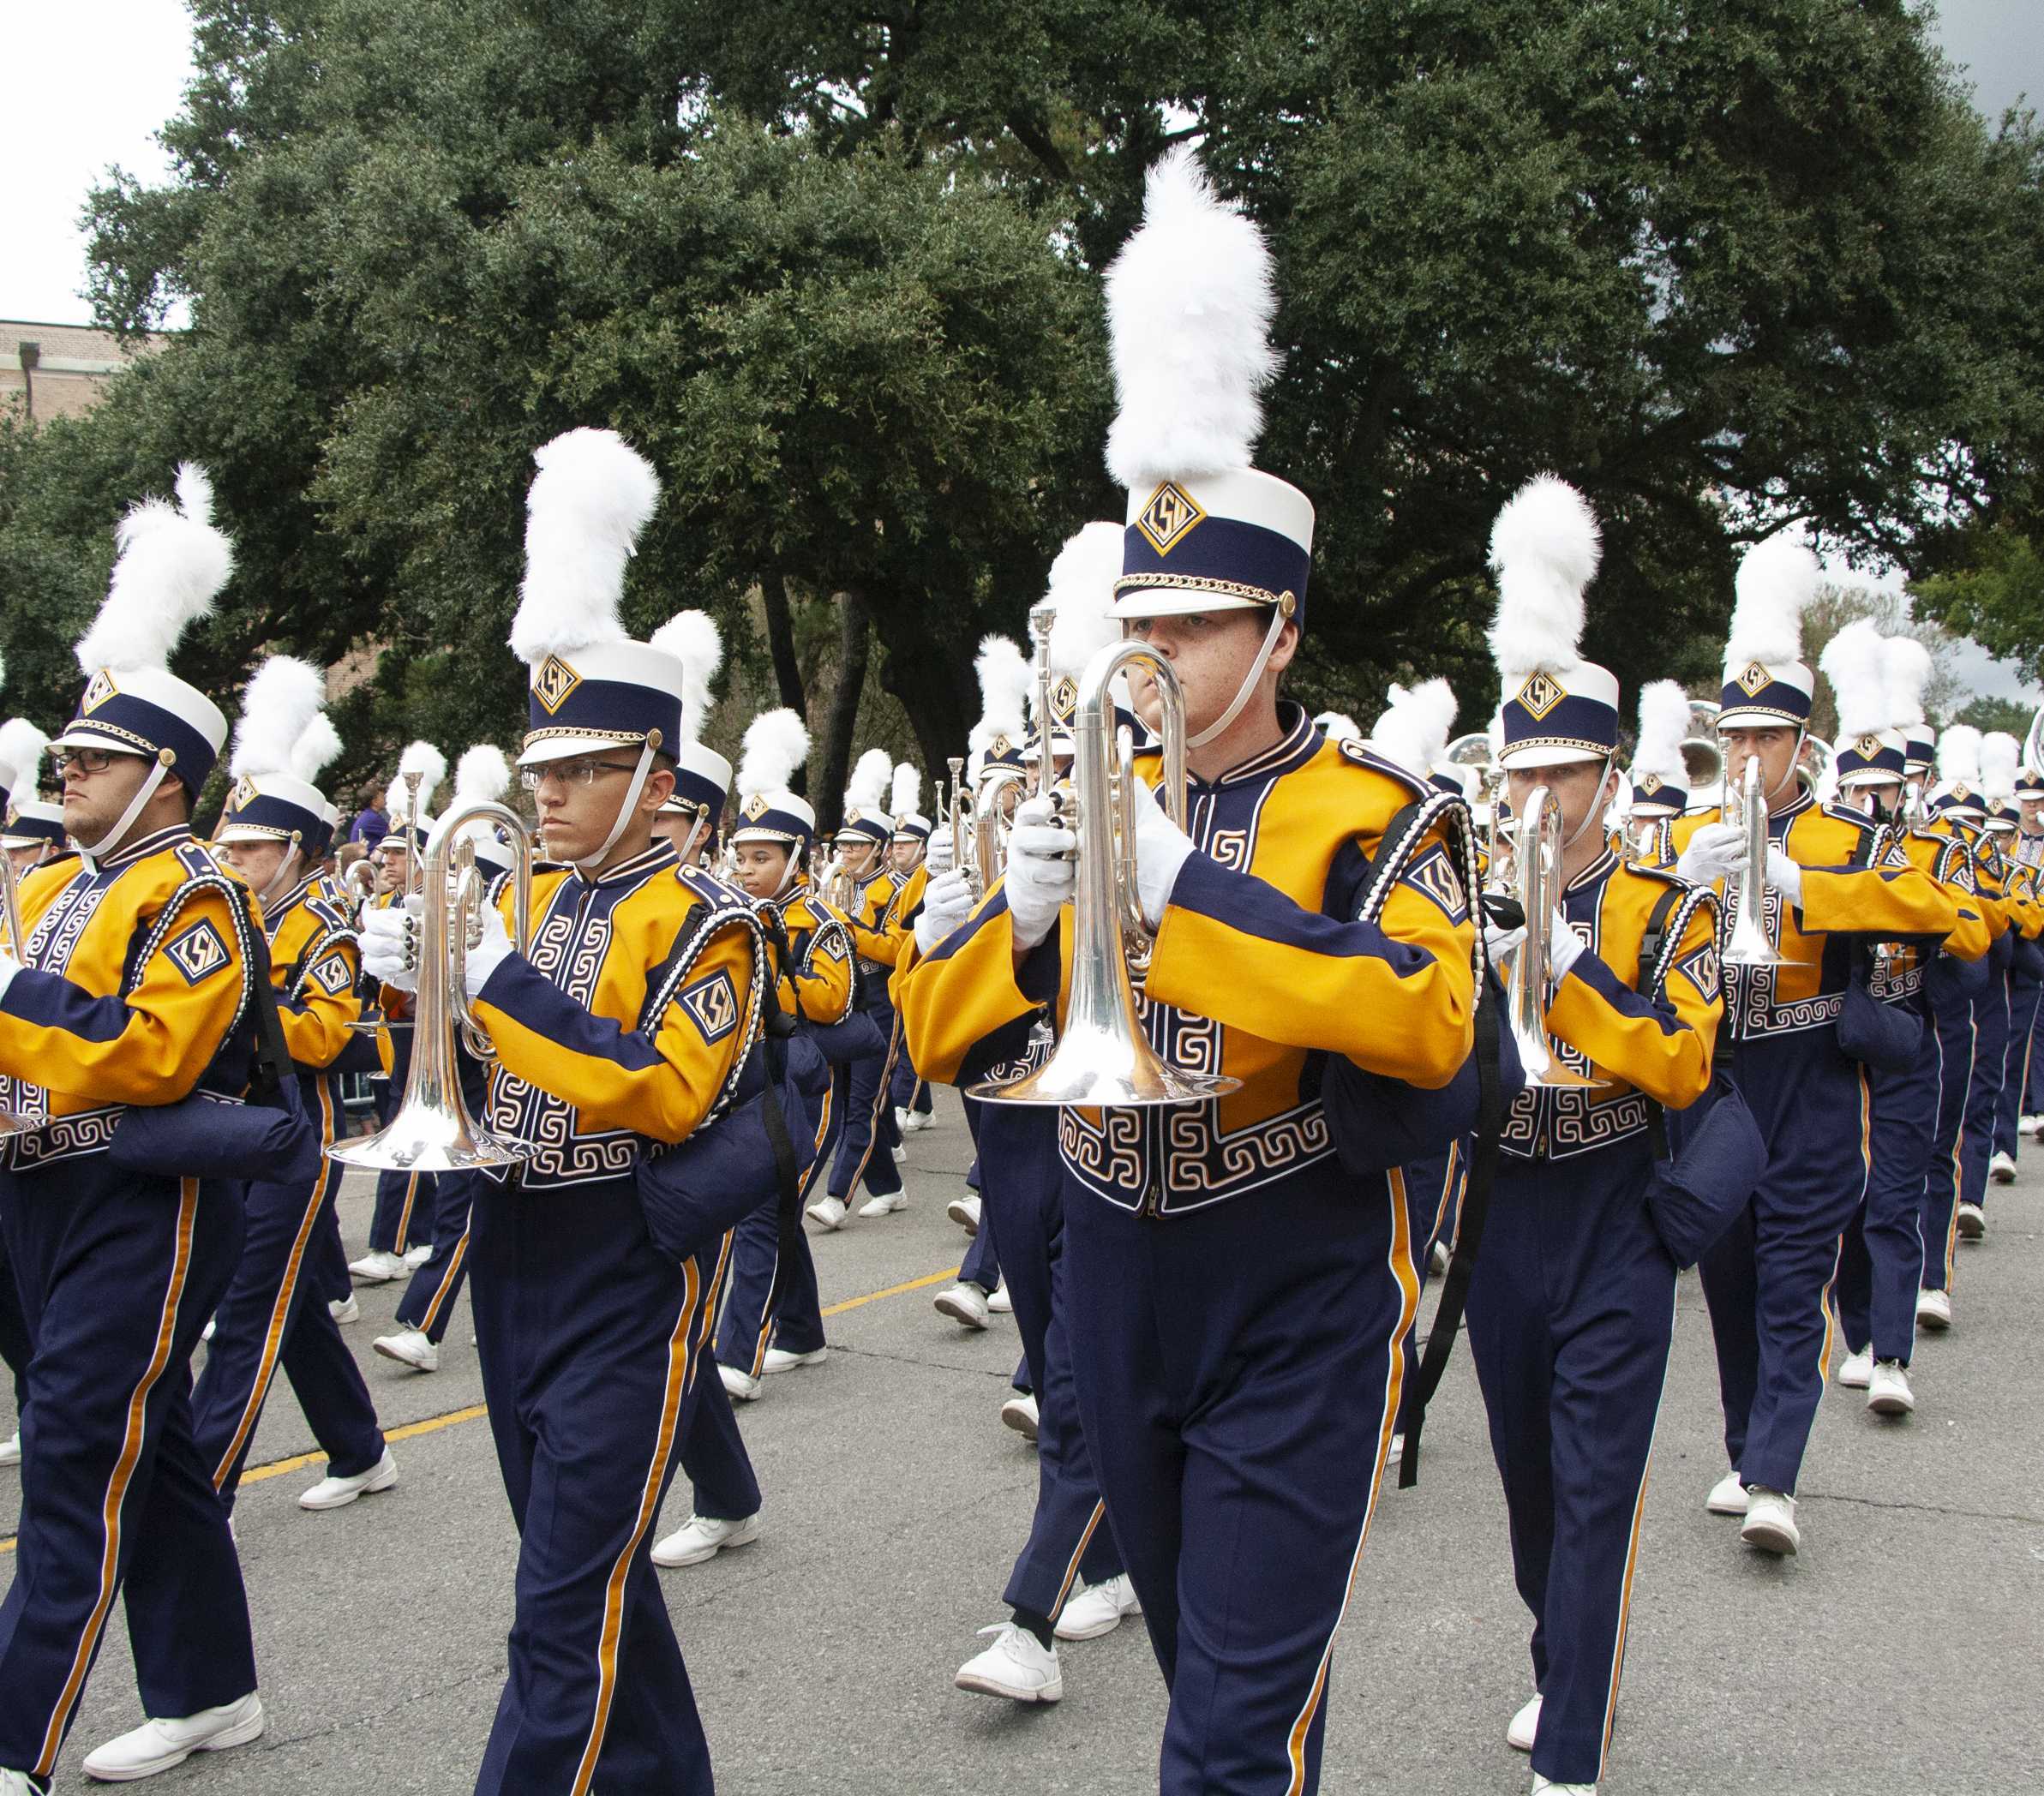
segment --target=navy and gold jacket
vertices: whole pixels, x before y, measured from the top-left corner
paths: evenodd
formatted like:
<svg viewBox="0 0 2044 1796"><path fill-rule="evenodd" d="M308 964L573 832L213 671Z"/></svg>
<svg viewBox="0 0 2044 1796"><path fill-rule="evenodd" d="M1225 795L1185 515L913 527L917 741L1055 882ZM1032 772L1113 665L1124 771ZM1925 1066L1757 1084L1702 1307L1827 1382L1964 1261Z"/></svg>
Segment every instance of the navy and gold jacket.
<svg viewBox="0 0 2044 1796"><path fill-rule="evenodd" d="M718 1110L757 1032L763 985L755 974L756 922L728 888L698 869L681 866L672 844L664 841L596 877L559 867L536 873L532 883L530 957L512 955L493 971L473 1006L499 1057L489 1081L488 1128L538 1145L519 1171L527 1188L565 1186L629 1175L644 1141L677 1144ZM508 886L500 900L509 925L516 892Z"/></svg>
<svg viewBox="0 0 2044 1796"><path fill-rule="evenodd" d="M756 907L780 931L777 937L770 930L767 939L777 1001L783 1013L806 1022L828 1026L842 1022L854 1004L853 939L848 921L817 895L805 875L798 875L796 885L782 901L760 902Z"/></svg>
<svg viewBox="0 0 2044 1796"><path fill-rule="evenodd" d="M354 1039L352 1025L361 1017L359 949L351 905L329 875L315 871L264 913L263 919L284 1038L294 1063L303 1072L317 1073L329 1068Z"/></svg>
<svg viewBox="0 0 2044 1796"><path fill-rule="evenodd" d="M884 994L885 979L899 957L901 938L896 928L902 881L890 867L868 877L860 885L857 901L848 919L862 971L868 974L875 990Z"/></svg>
<svg viewBox="0 0 2044 1796"><path fill-rule="evenodd" d="M1666 874L1624 864L1609 848L1562 893L1561 908L1571 927L1588 945L1555 987L1545 1019L1564 1064L1608 1081L1592 1087L1531 1087L1520 1093L1508 1112L1502 1151L1520 1158L1565 1159L1647 1134L1657 1105L1685 1110L1708 1089L1723 999L1716 937L1716 895ZM1642 945L1657 905L1673 893L1649 991L1639 991Z"/></svg>
<svg viewBox="0 0 2044 1796"><path fill-rule="evenodd" d="M5 1142L9 1165L15 1171L105 1149L124 1106L175 1103L200 1087L237 1096L247 1087L249 1055L244 1032L237 1031L249 998L253 901L244 885L219 868L183 824L161 830L100 860L69 853L32 869L21 880L20 901L27 947L23 966L0 999L0 1105L30 1124Z"/></svg>
<svg viewBox="0 0 2044 1796"><path fill-rule="evenodd" d="M1873 949L1868 985L1872 995L1884 1002L1915 1003L1925 997L1927 973L1939 953L1968 963L1983 959L1993 945L1997 929L1981 898L1971 855L1964 843L1948 835L1891 823L1883 827L1881 853L1900 854L1939 884L1952 900L1956 926L1942 943L1934 946L1903 937L1879 942Z"/></svg>
<svg viewBox="0 0 2044 1796"><path fill-rule="evenodd" d="M1321 1093L1325 1057L1341 1054L1365 1069L1430 1088L1447 1085L1472 1045L1473 935L1464 881L1442 835L1430 836L1389 890L1377 923L1358 920L1372 857L1394 815L1432 790L1354 742L1328 743L1297 705L1284 703L1280 740L1212 781L1188 781L1188 830L1197 849L1180 871L1154 943L1140 1009L1148 1041L1172 1064L1239 1078L1240 1089L1200 1105L1151 1109L1059 1111L1061 1156L1070 1176L1115 1206L1172 1216L1244 1194L1334 1160L1335 1150ZM1010 913L998 884L962 927L898 981L910 1055L925 1077L959 1084L1024 1054L1038 1010L1068 996L1072 911L1066 907L1056 934L1016 966ZM1144 778L1157 777L1156 757L1137 761Z"/></svg>
<svg viewBox="0 0 2044 1796"><path fill-rule="evenodd" d="M1836 1026L1852 975L1854 937L1917 937L1941 943L1958 921L1951 894L1900 853L1882 851L1880 827L1861 811L1817 804L1807 789L1768 820L1768 838L1801 867L1801 902L1793 907L1771 886L1765 890L1763 919L1767 938L1785 958L1781 967L1725 966L1726 1022L1735 1040L1770 1039ZM1716 807L1675 820L1668 852L1678 858L1699 828L1727 819ZM1726 940L1738 919L1738 881L1720 894Z"/></svg>

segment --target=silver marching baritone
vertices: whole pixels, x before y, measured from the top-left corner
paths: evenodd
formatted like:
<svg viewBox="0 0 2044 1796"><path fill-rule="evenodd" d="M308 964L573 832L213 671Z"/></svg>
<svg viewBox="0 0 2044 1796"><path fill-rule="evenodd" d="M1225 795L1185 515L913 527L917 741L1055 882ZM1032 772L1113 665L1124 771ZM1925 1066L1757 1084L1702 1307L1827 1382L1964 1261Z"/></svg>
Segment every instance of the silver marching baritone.
<svg viewBox="0 0 2044 1796"><path fill-rule="evenodd" d="M1741 819L1746 835L1747 859L1738 881L1738 915L1720 956L1722 964L1753 967L1776 967L1784 963L1784 958L1768 940L1765 920L1765 875L1768 845L1768 808L1762 786L1764 776L1759 757L1747 761L1741 787Z"/></svg>
<svg viewBox="0 0 2044 1796"><path fill-rule="evenodd" d="M520 955L530 952L532 851L524 824L516 813L499 803L471 804L439 819L424 853L420 966L414 1010L414 1048L409 1079L400 1109L387 1127L374 1135L328 1146L327 1156L345 1164L398 1170L447 1171L517 1164L530 1157L532 1144L491 1134L468 1116L456 1072L456 1026L478 1059L495 1061L495 1051L465 994L465 970L471 931L486 900L484 878L475 863L469 827L483 823L499 825L509 837L513 859L514 944Z"/></svg>
<svg viewBox="0 0 2044 1796"><path fill-rule="evenodd" d="M953 756L946 759L950 775L950 787L944 805L944 823L951 841L951 866L962 875L975 902L986 889L986 882L978 867L976 835L965 828L973 809L963 784L964 757Z"/></svg>
<svg viewBox="0 0 2044 1796"><path fill-rule="evenodd" d="M1002 765L984 769L971 811L974 840L973 865L967 873L974 902L1004 876L1010 823L1004 806L1005 794L1022 783L1026 775L1014 766Z"/></svg>
<svg viewBox="0 0 2044 1796"><path fill-rule="evenodd" d="M1124 668L1140 663L1153 678L1160 699L1163 772L1159 795L1167 814L1182 827L1186 815L1186 738L1182 689L1168 662L1141 640L1129 639L1103 648L1088 664L1079 682L1073 721L1072 793L1061 808L1078 836L1069 1002L1057 1047L1040 1069L1010 1082L977 1084L969 1094L985 1101L1040 1105L1123 1107L1199 1103L1239 1088L1237 1078L1186 1071L1163 1062L1150 1047L1138 1015L1131 973L1144 966L1152 941L1137 897L1133 751L1126 732L1117 731L1110 684ZM1051 771L1048 706L1043 711L1042 766Z"/></svg>
<svg viewBox="0 0 2044 1796"><path fill-rule="evenodd" d="M1512 835L1516 895L1524 913L1525 937L1512 955L1507 978L1506 1015L1529 1087L1585 1089L1603 1082L1579 1075L1563 1063L1549 1037L1544 1020L1551 983L1551 920L1558 908L1562 850L1561 805L1544 785L1532 793Z"/></svg>

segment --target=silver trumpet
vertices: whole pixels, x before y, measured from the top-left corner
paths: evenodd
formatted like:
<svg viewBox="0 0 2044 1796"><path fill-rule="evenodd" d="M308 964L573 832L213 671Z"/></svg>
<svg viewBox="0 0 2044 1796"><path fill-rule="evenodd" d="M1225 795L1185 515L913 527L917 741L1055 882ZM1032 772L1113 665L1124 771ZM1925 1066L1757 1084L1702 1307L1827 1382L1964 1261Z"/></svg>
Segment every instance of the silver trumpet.
<svg viewBox="0 0 2044 1796"><path fill-rule="evenodd" d="M977 866L975 835L966 827L972 816L972 806L963 782L964 757L947 757L951 785L944 803L944 824L950 836L952 868L962 874L975 901L985 891L985 883Z"/></svg>
<svg viewBox="0 0 2044 1796"><path fill-rule="evenodd" d="M1558 907L1562 849L1561 808L1549 789L1542 786L1532 793L1512 832L1517 897L1525 915L1525 937L1513 954L1507 979L1506 1014L1529 1087L1579 1089L1602 1083L1578 1073L1563 1063L1548 1034L1544 1019L1551 983L1551 920Z"/></svg>
<svg viewBox="0 0 2044 1796"><path fill-rule="evenodd" d="M1166 1063L1151 1049L1138 1015L1131 975L1146 967L1152 938L1142 914L1136 889L1133 752L1128 734L1116 730L1110 684L1124 668L1140 662L1153 677L1161 700L1164 775L1160 792L1166 813L1182 825L1186 814L1186 733L1182 690L1169 664L1148 644L1133 639L1112 644L1094 655L1080 679L1074 717L1073 791L1065 814L1078 835L1070 986L1064 1028L1054 1051L1040 1069L1010 1082L978 1084L970 1095L992 1102L1070 1106L1130 1107L1202 1102L1239 1087L1237 1078L1191 1072ZM1048 710L1045 710L1044 767L1050 769Z"/></svg>
<svg viewBox="0 0 2044 1796"><path fill-rule="evenodd" d="M1720 954L1722 965L1767 968L1784 964L1784 958L1768 939L1765 920L1765 876L1768 846L1768 810L1760 763L1757 757L1747 761L1741 787L1742 821L1746 835L1747 859L1738 882L1738 913L1729 940Z"/></svg>
<svg viewBox="0 0 2044 1796"><path fill-rule="evenodd" d="M967 873L974 902L1004 876L1010 823L1004 805L1004 795L1024 782L1024 772L1011 766L998 766L984 771L971 811L974 842L973 865Z"/></svg>
<svg viewBox="0 0 2044 1796"><path fill-rule="evenodd" d="M465 969L471 934L485 900L485 881L475 864L468 826L484 822L501 825L512 846L515 943L521 955L529 951L532 854L524 823L514 812L499 803L477 803L440 818L424 853L420 976L414 1009L414 1046L410 1076L400 1109L386 1128L374 1135L329 1146L327 1156L345 1164L383 1170L447 1171L518 1164L531 1156L534 1144L491 1134L468 1116L456 1070L456 1029L477 1058L495 1061L495 1051L465 997Z"/></svg>

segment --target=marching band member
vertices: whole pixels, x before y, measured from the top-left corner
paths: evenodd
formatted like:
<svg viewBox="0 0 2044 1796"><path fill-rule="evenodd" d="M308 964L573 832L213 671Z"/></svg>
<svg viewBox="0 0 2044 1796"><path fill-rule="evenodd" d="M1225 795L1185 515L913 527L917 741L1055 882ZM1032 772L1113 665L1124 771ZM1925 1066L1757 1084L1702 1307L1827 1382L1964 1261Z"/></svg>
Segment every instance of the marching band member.
<svg viewBox="0 0 2044 1796"><path fill-rule="evenodd" d="M611 431L576 430L542 446L528 503L527 569L511 644L530 669L530 725L520 763L552 866L532 883L530 957L515 951L501 911L486 907L465 969L470 1003L495 1051L486 1126L534 1150L475 1200L471 1236L471 1292L489 1418L520 1541L508 1676L476 1787L482 1796L504 1792L703 1793L712 1787L709 1754L680 1653L648 1554L650 1532L692 1422L722 1270L722 1245L676 1264L652 1245L632 1171L645 1143L680 1143L728 1097L757 1021L752 925L713 879L680 866L671 844L653 840L653 822L673 787L686 671L672 656L625 638L617 614L626 560L659 494L654 470ZM375 977L415 981L418 928L407 912L384 910L365 924L364 960Z"/></svg>
<svg viewBox="0 0 2044 1796"><path fill-rule="evenodd" d="M369 908L381 909L399 903L415 882L414 870L421 865L432 822L429 807L447 770L447 757L430 742L415 741L404 751L385 801L391 825L375 849L378 887ZM404 1277L430 1255L437 1190L436 1174L387 1168L377 1176L368 1254L348 1266L356 1284L382 1284ZM386 1125L395 1112L409 1081L413 1039L409 996L393 989L376 994L392 1059L381 1087L378 1122Z"/></svg>
<svg viewBox="0 0 2044 1796"><path fill-rule="evenodd" d="M933 825L920 811L921 774L911 763L901 763L895 768L891 800L896 826L890 849L890 866L899 884L893 925L897 957L902 938L911 931L930 874L926 858ZM906 1049L896 1051L889 1096L898 1136L927 1128L933 1120L929 1084L920 1079ZM938 811L942 811L946 796L939 783ZM901 1158L902 1150L897 1146L895 1157Z"/></svg>
<svg viewBox="0 0 2044 1796"><path fill-rule="evenodd" d="M285 656L268 657L249 682L229 770L235 781L214 840L226 861L257 895L285 1045L297 1070L305 1112L317 1121L322 1151L345 1132L337 1061L354 1039L360 961L350 906L321 869L331 842L326 801L313 781L339 754L340 742L323 709L325 679L315 667ZM193 1392L194 1439L229 1510L274 1374L281 1367L328 1463L326 1476L298 1498L305 1510L333 1510L394 1486L399 1479L365 1382L314 1278L313 1266L342 1259L336 1203L345 1168L323 1154L311 1178L292 1182L252 1181L246 1189L246 1229L241 1257L217 1311L206 1365Z"/></svg>
<svg viewBox="0 0 2044 1796"><path fill-rule="evenodd" d="M1743 1516L1741 1539L1763 1551L1792 1554L1800 1543L1793 1494L1828 1366L1828 1297L1841 1236L1866 1192L1868 1089L1865 1069L1840 1048L1837 1027L1850 968L1850 935L1946 937L1957 922L1950 897L1927 876L1905 863L1873 865L1879 827L1861 813L1819 806L1796 776L1815 677L1800 660L1801 621L1820 579L1813 553L1780 536L1748 549L1739 569L1717 726L1724 753L1726 811L1702 811L1677 821L1670 833L1681 877L1719 887L1729 934L1740 913L1747 830L1732 818L1749 766L1756 768L1766 818L1761 925L1783 965L1753 967L1725 959L1727 1036L1720 1049L1766 1145L1768 1169L1744 1210L1699 1264L1713 1327L1730 1469L1706 1500L1711 1512Z"/></svg>
<svg viewBox="0 0 2044 1796"><path fill-rule="evenodd" d="M859 1214L874 1218L906 1207L906 1196L891 1149L896 1146L889 1096L894 1057L900 1046L900 1029L886 987L898 947L893 931L899 883L886 863L895 827L893 817L879 808L888 795L893 765L884 750L872 749L860 757L846 793L842 823L835 840L835 852L856 885L857 901L848 917L858 962L858 1005L871 1016L884 1045L853 1063L824 1195L807 1204L807 1214L828 1231L840 1228L862 1178L870 1196Z"/></svg>
<svg viewBox="0 0 2044 1796"><path fill-rule="evenodd" d="M1394 815L1428 790L1354 745L1330 745L1277 687L1298 645L1310 552L1311 506L1299 491L1248 465L1261 421L1257 392L1271 372L1269 257L1256 226L1216 198L1184 148L1151 171L1143 224L1107 278L1121 411L1109 440L1109 467L1130 493L1117 614L1172 667L1185 693L1190 837L1169 823L1148 793L1157 757L1137 761L1136 894L1155 932L1139 1026L1166 1061L1243 1081L1229 1096L1162 1111L1061 1111L1065 1264L1076 1393L1094 1468L1171 1695L1160 1766L1163 1790L1316 1787L1331 1656L1391 1441L1416 1296L1404 1197L1394 1172L1362 1185L1337 1162L1319 1076L1328 1057L1430 1087L1452 1082L1473 1042L1473 934L1461 871L1436 833L1387 885L1380 921L1352 920L1361 874ZM918 1058L932 1075L956 1082L1017 1051L1043 1007L1056 1008L1066 966L1076 839L1042 796L1019 809L1004 883L910 972L902 990ZM1137 705L1158 725L1154 685L1136 680Z"/></svg>
<svg viewBox="0 0 2044 1796"><path fill-rule="evenodd" d="M656 820L655 835L672 841L684 865L710 868L715 856L731 773L729 762L700 743L700 732L713 702L710 688L724 662L722 632L713 618L701 610L683 610L652 634L651 645L677 658L686 670L682 722L683 739L677 749L676 787Z"/></svg>
<svg viewBox="0 0 2044 1796"><path fill-rule="evenodd" d="M245 1596L227 1518L192 1434L189 1360L232 1273L243 1237L240 1182L123 1165L111 1151L129 1105L170 1105L200 1087L233 1099L249 1081L252 910L246 891L192 839L188 817L228 732L218 706L166 668L184 626L208 610L233 566L230 542L211 522L211 490L201 471L187 465L177 476L178 505L146 500L126 515L106 602L77 650L88 684L56 748L68 831L80 851L33 871L21 885L27 955L0 955L0 1105L28 1123L6 1143L0 1218L33 1341L15 1577L0 1610L0 1784L43 1792L72 1724L116 1595L123 1591L146 1723L87 1757L87 1773L126 1781L255 1739L263 1728Z"/></svg>
<svg viewBox="0 0 2044 1796"><path fill-rule="evenodd" d="M1487 925L1494 959L1545 924L1555 985L1544 1010L1562 1065L1603 1085L1523 1089L1509 1109L1481 1253L1467 1295L1470 1338L1507 1503L1516 1584L1532 1614L1535 1695L1513 1720L1508 1738L1532 1754L1535 1791L1594 1792L1615 1721L1649 1464L1673 1334L1677 1269L1646 1206L1663 1108L1685 1111L1708 1090L1721 1002L1712 895L1619 859L1599 825L1618 793L1619 681L1579 656L1584 591L1599 561L1598 526L1582 495L1554 476L1539 476L1505 505L1490 540L1501 598L1490 639L1505 697L1502 763L1516 813L1543 787L1561 811L1558 911L1510 931Z"/></svg>
<svg viewBox="0 0 2044 1796"><path fill-rule="evenodd" d="M1873 624L1862 620L1845 626L1826 647L1820 662L1837 696L1841 734L1835 760L1843 803L1867 811L1910 862L1944 887L1953 899L1957 925L1939 949L1905 940L1879 943L1871 949L1870 993L1919 1020L1918 1045L1907 1065L1870 1068L1869 1169L1865 1195L1844 1235L1837 1278L1837 1308L1847 1351L1836 1375L1842 1388L1867 1390L1867 1407L1876 1415L1897 1416L1913 1411L1916 1399L1910 1380L1918 1296L1926 1263L1921 1212L1939 1101L1939 1032L1932 1026L1930 992L1961 963L1978 963L1988 952L1993 935L1986 912L1974 895L1969 859L1961 843L1910 826L1904 818L1908 727L1921 721L1921 689L1932 669L1928 652L1909 638L1882 642Z"/></svg>
<svg viewBox="0 0 2044 1796"><path fill-rule="evenodd" d="M2007 962L1986 997L1989 1023L1977 1045L1975 1087L1966 1125L1984 1152L1987 1174L1981 1185L1983 1235L1986 1183L2012 1183L2017 1168L2015 1154L2023 1051L2035 1016L2040 985L2034 968L2039 955L2024 945L2035 940L2041 920L2034 899L2034 877L2015 855L2021 828L2016 795L2022 745L2006 732L1984 734L1981 744L1982 787L1987 806L1987 829L1997 858L2011 924Z"/></svg>
<svg viewBox="0 0 2044 1796"><path fill-rule="evenodd" d="M1673 820L1684 815L1689 804L1688 772L1681 749L1689 734L1691 712L1688 697L1679 682L1665 679L1647 683L1640 691L1638 708L1638 733L1631 777L1631 846L1636 855L1654 865L1672 865L1675 856L1668 838Z"/></svg>
<svg viewBox="0 0 2044 1796"><path fill-rule="evenodd" d="M472 1206L481 1174L471 1170L433 1175L433 1237L429 1258L412 1272L394 1313L399 1331L372 1341L375 1353L426 1374L438 1370L440 1349L465 1281ZM466 750L457 763L450 810L457 811L474 804L502 802L509 793L512 769L502 750L492 744L477 744ZM494 830L478 823L470 831L476 864L494 902L512 871L511 853ZM471 1115L480 1111L485 1100L486 1069L458 1036L456 1045L457 1075Z"/></svg>
<svg viewBox="0 0 2044 1796"><path fill-rule="evenodd" d="M2018 813L2018 829L2012 856L2020 864L2033 870L2032 884L2041 902L2044 902L2044 874L2035 870L2044 869L2044 772L2025 764L2017 777L2016 789ZM2020 1039L2023 1072L2019 1098L2018 1133L2035 1136L2039 1128L2039 1111L2044 1101L2037 1093L2043 1070L2033 1051L2037 1028L2044 1026L2044 989L2041 989L2039 1005L2029 1032Z"/></svg>

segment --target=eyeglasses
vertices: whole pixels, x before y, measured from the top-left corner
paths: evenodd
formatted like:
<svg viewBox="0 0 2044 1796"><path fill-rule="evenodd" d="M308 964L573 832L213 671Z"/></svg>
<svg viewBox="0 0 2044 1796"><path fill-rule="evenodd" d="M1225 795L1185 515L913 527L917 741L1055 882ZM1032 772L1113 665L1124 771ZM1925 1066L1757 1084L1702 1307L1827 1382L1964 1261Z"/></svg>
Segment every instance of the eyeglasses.
<svg viewBox="0 0 2044 1796"><path fill-rule="evenodd" d="M591 787L601 774L610 773L630 773L636 770L636 764L604 762L590 757L548 763L519 769L520 783L526 791L536 791L544 781L551 780L572 786Z"/></svg>
<svg viewBox="0 0 2044 1796"><path fill-rule="evenodd" d="M58 778L65 777L75 767L82 775L92 775L105 772L117 760L138 758L123 751L94 747L58 749L51 753L51 763Z"/></svg>

